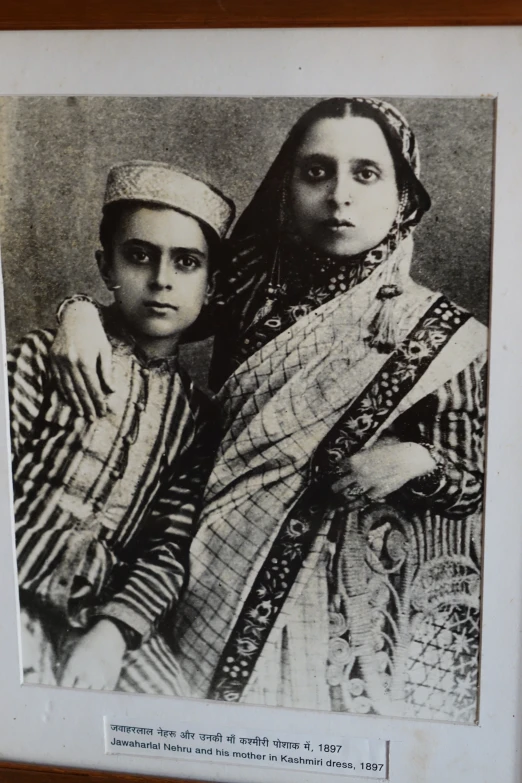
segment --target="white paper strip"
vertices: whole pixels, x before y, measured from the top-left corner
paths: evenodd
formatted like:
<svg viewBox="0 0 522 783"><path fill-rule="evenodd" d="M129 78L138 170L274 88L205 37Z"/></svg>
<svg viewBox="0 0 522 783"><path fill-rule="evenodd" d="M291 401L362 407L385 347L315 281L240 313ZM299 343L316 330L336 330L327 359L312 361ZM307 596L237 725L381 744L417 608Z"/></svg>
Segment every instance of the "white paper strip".
<svg viewBox="0 0 522 783"><path fill-rule="evenodd" d="M188 728L181 723L167 727L129 725L120 719L105 716L105 748L107 754L151 756L201 761L211 760L218 763L312 771L379 780L388 779L388 743L383 740L341 736L317 736L283 732L266 732L250 731L243 726L192 726Z"/></svg>

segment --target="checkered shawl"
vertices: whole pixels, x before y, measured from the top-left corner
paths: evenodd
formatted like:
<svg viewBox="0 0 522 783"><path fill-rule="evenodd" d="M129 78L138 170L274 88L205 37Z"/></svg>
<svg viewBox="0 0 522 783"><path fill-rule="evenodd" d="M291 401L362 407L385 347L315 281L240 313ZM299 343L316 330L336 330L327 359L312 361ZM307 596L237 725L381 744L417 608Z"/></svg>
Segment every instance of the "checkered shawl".
<svg viewBox="0 0 522 783"><path fill-rule="evenodd" d="M389 356L370 349L364 338L373 314L372 307L385 270L378 269L366 281L301 318L291 327L259 350L238 368L221 391L227 426L215 467L207 488L205 508L191 548L191 571L190 582L179 610L176 635L183 668L195 696L206 696L217 663L258 571L283 523L308 485L310 460L321 441L381 368ZM437 296L410 280L397 304L401 340L417 323ZM412 240L406 240L397 249L399 265L404 269L410 266Z"/></svg>

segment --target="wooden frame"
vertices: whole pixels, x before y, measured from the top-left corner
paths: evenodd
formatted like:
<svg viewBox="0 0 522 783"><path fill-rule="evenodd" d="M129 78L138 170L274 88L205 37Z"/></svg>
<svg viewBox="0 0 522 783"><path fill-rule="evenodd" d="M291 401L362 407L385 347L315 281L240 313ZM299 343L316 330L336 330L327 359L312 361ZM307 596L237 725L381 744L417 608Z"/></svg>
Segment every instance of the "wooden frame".
<svg viewBox="0 0 522 783"><path fill-rule="evenodd" d="M169 0L132 0L91 0L87 3L71 3L67 0L3 0L0 9L0 31L15 30L118 29L155 28L225 28L367 26L522 25L522 6L518 0L437 0L376 0L370 4L363 0L330 0L319 7L315 0L262 0L246 3L241 0L179 0L174 4ZM142 775L7 762L0 762L0 783L111 783L130 783L144 779ZM147 776L149 783L160 783L165 777ZM167 778L174 783L189 783L185 778Z"/></svg>
<svg viewBox="0 0 522 783"><path fill-rule="evenodd" d="M362 0L331 0L319 6L315 0L262 0L245 2L240 0L179 0L174 4L167 0L134 0L130 4L124 0L91 0L87 3L71 3L63 0L3 0L0 10L0 30L50 29L185 28L354 26L497 25L522 24L522 7L518 0L456 0L376 0L370 4Z"/></svg>

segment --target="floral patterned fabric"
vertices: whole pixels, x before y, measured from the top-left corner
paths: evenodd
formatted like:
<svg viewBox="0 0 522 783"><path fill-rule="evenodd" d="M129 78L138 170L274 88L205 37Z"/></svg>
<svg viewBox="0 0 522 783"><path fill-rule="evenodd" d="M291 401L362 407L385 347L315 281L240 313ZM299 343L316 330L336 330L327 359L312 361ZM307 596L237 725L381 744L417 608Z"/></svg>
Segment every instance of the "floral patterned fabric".
<svg viewBox="0 0 522 783"><path fill-rule="evenodd" d="M361 713L394 714L400 708L402 717L436 718L471 723L477 718L480 591L480 565L470 544L477 520L469 519L463 524L453 524L446 542L452 547L444 553L442 545L430 560L422 560L422 548L425 538L420 517L409 519L390 505L366 507L357 519L344 516L342 556L331 573L330 616L330 653L327 668L327 680L331 690L332 703L337 710Z"/></svg>

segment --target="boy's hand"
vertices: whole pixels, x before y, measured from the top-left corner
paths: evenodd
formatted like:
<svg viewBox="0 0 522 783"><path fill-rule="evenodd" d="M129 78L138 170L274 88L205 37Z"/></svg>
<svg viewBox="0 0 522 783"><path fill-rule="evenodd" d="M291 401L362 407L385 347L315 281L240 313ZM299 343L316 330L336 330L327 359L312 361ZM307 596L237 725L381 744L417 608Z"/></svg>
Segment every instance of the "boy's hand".
<svg viewBox="0 0 522 783"><path fill-rule="evenodd" d="M111 348L96 308L93 304L84 301L71 303L66 307L51 350L53 374L64 399L68 402L78 415L93 419L97 416L104 416L107 410L106 395L112 391L111 363L112 357Z"/></svg>
<svg viewBox="0 0 522 783"><path fill-rule="evenodd" d="M126 648L123 637L116 625L109 620L102 619L80 639L69 658L64 668L60 683L61 687L81 688L99 690L113 690L116 686L120 676L123 658Z"/></svg>

